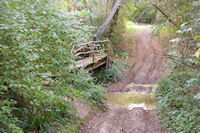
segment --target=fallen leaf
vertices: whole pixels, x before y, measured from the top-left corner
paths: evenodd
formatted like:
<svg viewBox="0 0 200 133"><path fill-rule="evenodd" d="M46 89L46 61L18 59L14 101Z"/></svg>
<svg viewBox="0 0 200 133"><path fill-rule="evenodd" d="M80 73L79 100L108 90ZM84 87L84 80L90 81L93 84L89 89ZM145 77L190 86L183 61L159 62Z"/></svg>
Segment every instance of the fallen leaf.
<svg viewBox="0 0 200 133"><path fill-rule="evenodd" d="M193 39L197 40L196 39L200 38L200 35L198 35Z"/></svg>
<svg viewBox="0 0 200 133"><path fill-rule="evenodd" d="M197 58L198 59L200 55L200 49L198 49L195 53L195 55Z"/></svg>

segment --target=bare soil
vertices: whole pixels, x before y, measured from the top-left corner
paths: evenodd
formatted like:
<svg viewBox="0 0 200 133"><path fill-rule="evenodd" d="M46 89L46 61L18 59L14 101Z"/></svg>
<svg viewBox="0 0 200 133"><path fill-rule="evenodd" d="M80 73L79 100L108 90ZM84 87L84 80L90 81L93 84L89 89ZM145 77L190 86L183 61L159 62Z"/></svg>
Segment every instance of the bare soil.
<svg viewBox="0 0 200 133"><path fill-rule="evenodd" d="M168 133L165 129L161 127L160 123L157 117L157 113L156 110L150 110L152 111L145 110L142 108L135 108L131 110L127 110L126 108L114 108L116 109L112 109L106 112L100 111L94 113L90 120L87 124L86 127L81 130L81 133Z"/></svg>
<svg viewBox="0 0 200 133"><path fill-rule="evenodd" d="M134 49L130 46L128 46L132 51L129 61L131 62L131 61L136 63L132 69L131 73L123 80L116 83L110 86L107 90L109 92L117 92L121 91L125 92L134 90L139 92L144 91L149 92L151 88L137 87L128 88L128 90L127 91L126 85L131 84L129 83L140 84L153 84L157 81L163 76L164 72L164 67L166 60L165 56L163 56L163 51L161 43L158 37L153 37L152 30L148 29L150 30L141 30L137 32L136 46L135 44ZM123 43L122 43L121 45L127 45ZM144 89L149 89L147 90Z"/></svg>
<svg viewBox="0 0 200 133"><path fill-rule="evenodd" d="M135 91L139 93L142 92L150 93L151 88L139 86L126 88L126 86L131 83L134 84L153 84L157 81L163 76L164 72L163 66L166 60L162 55L163 51L161 43L158 38L151 35L152 31L150 30L141 30L137 32L137 36L136 43L133 52L128 60L136 62L134 67L131 72L125 79L114 84L108 88L108 93L119 92L123 92ZM158 118L156 109L151 110L147 110L141 107L137 107L132 109L128 109L125 107L108 107L108 110L106 111L99 110L92 114L91 118L81 130L80 133L168 133L168 131L162 127Z"/></svg>

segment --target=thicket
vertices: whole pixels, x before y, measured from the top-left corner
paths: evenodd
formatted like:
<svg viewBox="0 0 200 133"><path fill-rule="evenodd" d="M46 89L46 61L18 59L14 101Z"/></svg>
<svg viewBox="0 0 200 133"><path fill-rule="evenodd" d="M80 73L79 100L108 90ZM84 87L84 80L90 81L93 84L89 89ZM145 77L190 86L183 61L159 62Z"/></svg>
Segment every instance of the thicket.
<svg viewBox="0 0 200 133"><path fill-rule="evenodd" d="M127 18L130 22L131 21L137 23L144 23L151 24L156 22L156 17L158 10L152 6L151 1L147 0L142 0L140 1L131 1L127 2L126 6L125 4L124 12L127 14L124 14Z"/></svg>
<svg viewBox="0 0 200 133"><path fill-rule="evenodd" d="M164 12L159 14L163 16L165 20L169 21L163 24L167 24L171 23L169 28L177 29L173 39L169 43L170 51L168 55L167 69L167 73L164 79L161 81L160 86L157 90L156 94L159 101L158 104L158 111L159 115L162 119L162 124L172 132L195 133L199 132L200 126L200 70L200 35L199 33L200 29L200 25L199 12L200 2L198 1L183 0L171 1L164 0L162 1L156 1L154 4Z"/></svg>
<svg viewBox="0 0 200 133"><path fill-rule="evenodd" d="M0 132L16 133L25 132L47 132L60 131L67 132L72 124L77 124L80 122L76 111L72 103L74 100L78 100L100 106L104 98L104 89L100 86L95 85L92 78L89 73L83 70L76 70L68 66L75 61L75 57L70 52L73 45L77 45L89 41L93 35L92 31L96 28L88 25L80 21L87 15L80 12L67 12L60 8L62 4L52 0L1 0L0 3L0 83ZM48 80L50 84L47 88L43 82ZM69 100L64 100L61 96L66 96ZM50 89L54 91L54 95L49 93Z"/></svg>
<svg viewBox="0 0 200 133"><path fill-rule="evenodd" d="M128 65L126 61L125 63L122 59L121 61L117 61L112 64L109 69L103 69L99 71L101 72L97 73L94 73L93 75L95 78L96 83L99 84L105 84L103 85L107 84L107 85L111 83L116 82L126 77L125 76L124 74L126 70L129 65Z"/></svg>

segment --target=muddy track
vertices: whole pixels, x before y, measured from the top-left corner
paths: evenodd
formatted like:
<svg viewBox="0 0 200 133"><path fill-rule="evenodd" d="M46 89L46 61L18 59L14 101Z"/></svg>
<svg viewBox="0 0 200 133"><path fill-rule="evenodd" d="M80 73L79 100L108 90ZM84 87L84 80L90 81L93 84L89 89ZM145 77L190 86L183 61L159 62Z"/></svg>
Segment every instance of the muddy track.
<svg viewBox="0 0 200 133"><path fill-rule="evenodd" d="M143 92L147 93L147 94L151 92L151 87L145 87L139 85L146 84L153 84L162 77L164 72L163 67L165 63L165 59L162 55L163 51L162 50L162 46L158 38L151 35L151 30L142 30L137 32L137 36L136 45L134 51L134 56L130 59L136 63L131 73L123 80L113 85L108 88L108 93L116 92L120 93L135 92L139 93ZM105 111L98 111L92 114L90 119L85 126L81 129L81 133L165 133L169 132L162 127L158 118L156 109L150 110L145 109L141 107L131 108L133 109L128 109L125 107L108 107L108 111L104 112ZM138 84L135 86L129 84ZM126 86L129 85L129 87Z"/></svg>
<svg viewBox="0 0 200 133"><path fill-rule="evenodd" d="M164 56L163 55L163 51L161 43L158 37L153 37L152 31L150 29L148 30L144 30L138 31L137 36L136 45L134 51L133 57L130 59L135 62L136 62L132 71L125 79L114 84L108 88L108 92L129 91L137 91L142 92L140 91L149 92L151 88L137 87L126 88L126 85L131 83L140 84L153 84L157 81L163 76L164 72L164 65L166 60Z"/></svg>

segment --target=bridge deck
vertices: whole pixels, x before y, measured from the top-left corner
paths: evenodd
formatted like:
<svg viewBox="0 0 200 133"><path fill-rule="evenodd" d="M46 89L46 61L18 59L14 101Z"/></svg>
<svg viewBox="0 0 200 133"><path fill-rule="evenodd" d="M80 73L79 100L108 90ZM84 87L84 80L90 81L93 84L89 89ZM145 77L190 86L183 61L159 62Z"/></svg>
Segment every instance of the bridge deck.
<svg viewBox="0 0 200 133"><path fill-rule="evenodd" d="M107 58L107 54L97 54L99 55L95 55L94 62L93 61L93 57L88 57L83 59L76 62L75 63L75 64L70 66L71 68L75 67L73 68L87 68L88 70L92 70L96 68L101 66L102 65L106 63L105 59ZM97 66L93 68L93 65ZM91 69L92 66L93 69ZM90 65L91 67L89 67ZM103 60L105 61L102 61Z"/></svg>

